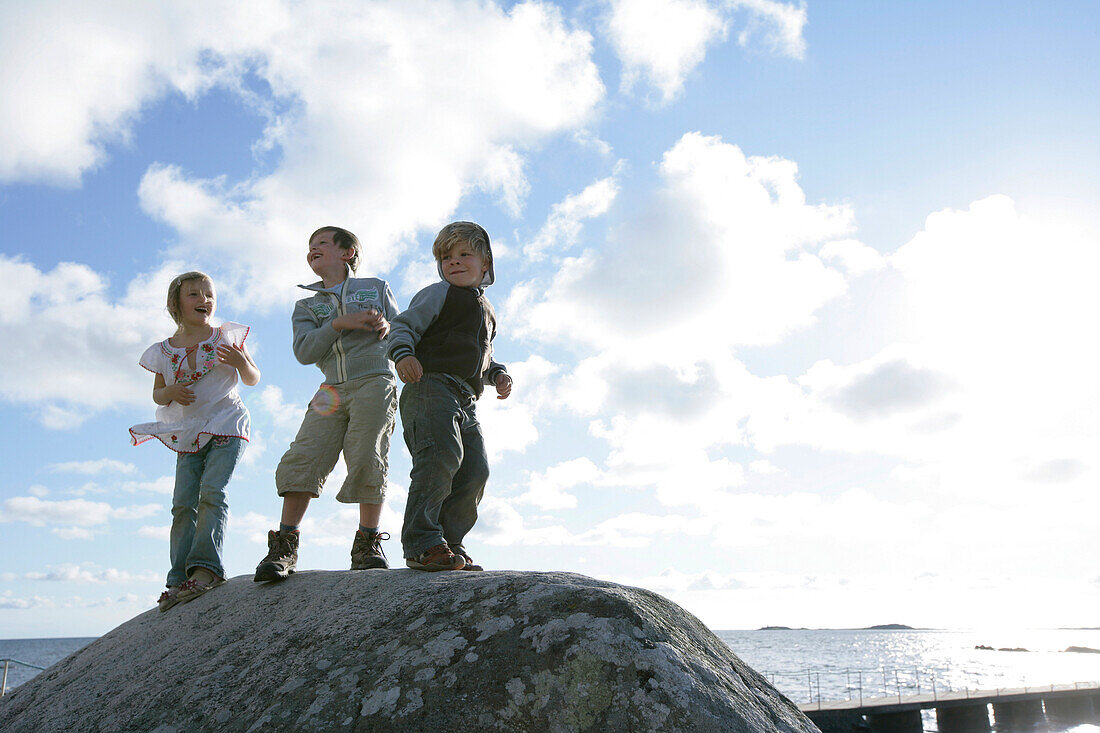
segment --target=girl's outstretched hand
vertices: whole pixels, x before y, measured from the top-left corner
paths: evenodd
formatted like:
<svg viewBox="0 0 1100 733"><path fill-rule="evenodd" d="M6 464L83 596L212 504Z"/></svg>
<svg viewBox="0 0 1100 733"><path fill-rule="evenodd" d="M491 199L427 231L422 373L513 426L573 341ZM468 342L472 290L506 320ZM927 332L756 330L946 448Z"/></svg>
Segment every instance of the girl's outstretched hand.
<svg viewBox="0 0 1100 733"><path fill-rule="evenodd" d="M495 380L495 385L498 395L497 399L507 399L511 392L513 382L510 376L506 373L502 373L498 374Z"/></svg>

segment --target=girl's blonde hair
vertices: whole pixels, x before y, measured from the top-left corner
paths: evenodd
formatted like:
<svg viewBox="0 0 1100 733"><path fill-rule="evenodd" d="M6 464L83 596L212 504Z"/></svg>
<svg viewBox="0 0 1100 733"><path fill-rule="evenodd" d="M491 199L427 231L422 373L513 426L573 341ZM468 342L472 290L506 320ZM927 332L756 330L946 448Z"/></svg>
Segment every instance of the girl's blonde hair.
<svg viewBox="0 0 1100 733"><path fill-rule="evenodd" d="M180 293L183 283L193 280L204 280L208 282L213 286L212 278L208 275L199 271L191 271L176 276L171 282L168 289L167 300L167 311L177 325L181 325L181 320L179 304Z"/></svg>

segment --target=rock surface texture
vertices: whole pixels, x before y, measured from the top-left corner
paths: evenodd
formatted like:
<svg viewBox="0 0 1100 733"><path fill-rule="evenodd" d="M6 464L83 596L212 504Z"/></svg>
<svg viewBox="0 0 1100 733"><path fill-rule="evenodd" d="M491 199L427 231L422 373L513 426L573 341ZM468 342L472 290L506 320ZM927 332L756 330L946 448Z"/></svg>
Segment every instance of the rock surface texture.
<svg viewBox="0 0 1100 733"><path fill-rule="evenodd" d="M0 700L0 729L7 731L279 731L336 730L445 732L482 731L817 731L814 725L692 615L657 594L573 574L506 571L425 573L407 570L305 571L277 584L258 585L246 575L163 614L153 609L127 622Z"/></svg>

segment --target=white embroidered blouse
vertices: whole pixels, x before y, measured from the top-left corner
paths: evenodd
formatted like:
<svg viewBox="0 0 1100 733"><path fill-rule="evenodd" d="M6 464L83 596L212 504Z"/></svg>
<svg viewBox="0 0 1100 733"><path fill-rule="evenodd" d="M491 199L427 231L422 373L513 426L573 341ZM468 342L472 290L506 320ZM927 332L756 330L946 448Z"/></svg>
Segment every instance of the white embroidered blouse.
<svg viewBox="0 0 1100 733"><path fill-rule="evenodd" d="M149 371L163 375L166 385L185 383L192 389L195 398L192 404L185 406L175 402L159 406L156 411L156 422L138 424L130 428L132 444L137 445L154 437L178 453L193 453L201 450L212 437L238 437L248 441L250 428L250 416L237 391L238 372L234 367L217 362L217 348L223 341L242 346L250 328L230 321L213 330L211 337L195 347L195 367L191 369L187 355L188 349L171 346L168 339L148 347L138 362Z"/></svg>

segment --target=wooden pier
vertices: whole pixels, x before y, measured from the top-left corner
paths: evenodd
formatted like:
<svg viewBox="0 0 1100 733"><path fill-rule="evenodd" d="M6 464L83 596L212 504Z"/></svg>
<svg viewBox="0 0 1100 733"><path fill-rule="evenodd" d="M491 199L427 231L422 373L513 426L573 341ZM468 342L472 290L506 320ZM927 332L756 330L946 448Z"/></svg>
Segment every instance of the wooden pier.
<svg viewBox="0 0 1100 733"><path fill-rule="evenodd" d="M981 733L992 730L989 712L990 705L999 730L1032 730L1035 724L1047 720L1070 724L1095 723L1100 720L1100 685L1093 683L987 690L967 690L812 703L800 705L800 709L825 733L851 733L856 730L874 733L919 733L923 732L921 710L934 709L940 733Z"/></svg>

